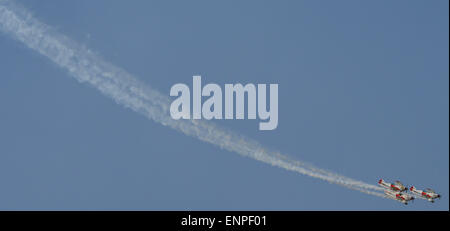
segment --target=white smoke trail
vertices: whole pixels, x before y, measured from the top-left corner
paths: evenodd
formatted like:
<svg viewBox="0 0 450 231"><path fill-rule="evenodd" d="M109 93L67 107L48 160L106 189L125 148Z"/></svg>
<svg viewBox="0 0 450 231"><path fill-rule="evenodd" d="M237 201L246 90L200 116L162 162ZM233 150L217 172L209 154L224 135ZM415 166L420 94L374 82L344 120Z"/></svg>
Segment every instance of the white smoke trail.
<svg viewBox="0 0 450 231"><path fill-rule="evenodd" d="M105 61L100 57L63 35L58 33L36 19L27 11L7 0L0 0L0 30L11 36L25 45L50 59L59 66L67 70L76 79L80 82L86 82L98 89L105 95L114 99L117 103L144 115L148 118L179 131L187 135L195 137L201 140L218 146L222 148L272 165L337 184L372 195L384 197L383 193L375 192L383 189L377 186L349 178L314 166L303 162L293 160L275 151L270 151L254 140L247 138L207 121L191 120L173 120L169 115L170 99L158 91L147 86L125 71Z"/></svg>

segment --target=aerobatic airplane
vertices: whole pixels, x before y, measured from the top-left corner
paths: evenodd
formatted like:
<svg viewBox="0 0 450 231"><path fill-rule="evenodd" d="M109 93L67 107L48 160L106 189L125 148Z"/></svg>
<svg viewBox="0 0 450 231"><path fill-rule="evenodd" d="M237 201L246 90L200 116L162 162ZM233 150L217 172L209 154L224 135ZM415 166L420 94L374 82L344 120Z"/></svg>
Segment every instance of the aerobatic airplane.
<svg viewBox="0 0 450 231"><path fill-rule="evenodd" d="M434 203L434 199L442 197L440 195L435 192L431 189L419 190L413 186L410 189L410 191L414 194L427 200L433 203Z"/></svg>
<svg viewBox="0 0 450 231"><path fill-rule="evenodd" d="M398 192L393 191L388 189L384 191L386 196L387 197L398 201L406 205L409 203L407 202L414 200L414 197L406 193Z"/></svg>
<svg viewBox="0 0 450 231"><path fill-rule="evenodd" d="M407 191L407 188L399 181L395 181L394 184L392 184L387 182L382 179L380 179L378 183L381 186L389 190L398 191L400 192Z"/></svg>

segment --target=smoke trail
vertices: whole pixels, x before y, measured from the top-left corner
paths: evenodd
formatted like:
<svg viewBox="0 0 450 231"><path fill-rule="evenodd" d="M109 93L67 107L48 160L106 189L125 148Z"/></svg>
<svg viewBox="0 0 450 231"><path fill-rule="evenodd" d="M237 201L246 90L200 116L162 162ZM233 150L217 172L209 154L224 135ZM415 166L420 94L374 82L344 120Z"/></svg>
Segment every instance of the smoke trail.
<svg viewBox="0 0 450 231"><path fill-rule="evenodd" d="M242 136L225 128L220 127L208 121L190 120L173 120L169 115L170 99L156 90L144 84L122 69L107 62L86 48L78 44L32 17L30 13L7 0L0 0L0 30L11 36L25 45L50 59L59 66L67 70L70 75L82 83L86 82L98 89L105 95L110 97L118 103L143 115L150 119L188 135L218 146L223 149L279 167L350 188L372 195L384 197L384 195L375 191L382 190L377 186L356 180L316 167L310 164L290 159L278 152L269 150L254 140Z"/></svg>

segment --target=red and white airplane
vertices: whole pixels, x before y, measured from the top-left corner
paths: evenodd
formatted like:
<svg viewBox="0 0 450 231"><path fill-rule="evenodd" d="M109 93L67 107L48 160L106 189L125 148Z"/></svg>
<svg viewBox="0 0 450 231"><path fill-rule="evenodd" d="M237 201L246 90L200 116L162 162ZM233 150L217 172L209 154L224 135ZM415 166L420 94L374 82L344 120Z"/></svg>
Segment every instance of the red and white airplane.
<svg viewBox="0 0 450 231"><path fill-rule="evenodd" d="M434 203L434 199L439 198L440 198L440 195L435 192L431 189L419 190L412 186L411 188L410 186L410 191L414 194L423 198L433 203Z"/></svg>
<svg viewBox="0 0 450 231"><path fill-rule="evenodd" d="M389 190L385 190L384 192L386 196L387 197L398 201L406 205L409 203L407 202L414 200L414 197L406 193L392 191L388 189Z"/></svg>
<svg viewBox="0 0 450 231"><path fill-rule="evenodd" d="M395 191L404 192L402 191L407 191L407 188L399 181L395 181L394 184L389 183L385 181L382 179L380 179L378 183L381 186L387 189Z"/></svg>

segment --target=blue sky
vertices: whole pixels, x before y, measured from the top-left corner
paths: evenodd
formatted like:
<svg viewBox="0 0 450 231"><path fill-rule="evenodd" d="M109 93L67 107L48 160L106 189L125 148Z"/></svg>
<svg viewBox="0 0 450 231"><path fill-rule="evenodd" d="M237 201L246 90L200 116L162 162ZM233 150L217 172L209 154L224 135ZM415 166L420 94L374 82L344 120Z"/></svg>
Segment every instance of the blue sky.
<svg viewBox="0 0 450 231"><path fill-rule="evenodd" d="M389 181L398 179L409 185L433 188L444 196L434 204L420 200L406 206L394 201L371 196L271 166L217 148L167 128L116 104L88 85L80 84L54 63L4 34L0 34L0 183L0 209L61 210L332 210L448 210L449 180L449 72L448 1L277 1L230 1L226 2L186 1L39 1L18 1L42 21L101 55L105 59L135 75L141 80L168 95L171 86L176 83L192 84L192 75L201 74L203 83L279 83L279 127L272 131L258 131L258 120L222 121L216 122L290 156L365 182L374 183L381 177Z"/></svg>

